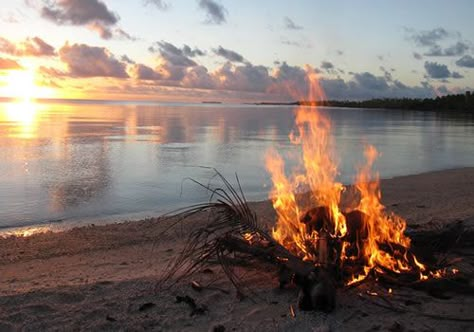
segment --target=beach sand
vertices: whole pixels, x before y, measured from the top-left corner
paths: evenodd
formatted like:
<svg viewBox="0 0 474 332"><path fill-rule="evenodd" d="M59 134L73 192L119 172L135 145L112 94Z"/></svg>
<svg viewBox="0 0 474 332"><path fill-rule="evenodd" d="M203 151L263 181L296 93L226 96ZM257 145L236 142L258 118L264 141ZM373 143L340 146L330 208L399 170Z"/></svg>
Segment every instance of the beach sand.
<svg viewBox="0 0 474 332"><path fill-rule="evenodd" d="M156 284L166 264L178 254L189 230L203 224L205 215L196 215L183 227L177 227L163 234L170 222L159 218L101 226L89 226L58 233L35 234L29 237L10 237L0 240L0 331L19 330L33 331L48 330L105 330L248 331L462 331L474 330L474 323L461 321L474 318L472 311L474 300L471 296L458 294L448 299L437 299L422 292L396 287L391 295L377 284L369 283L350 289L338 290L336 310L332 313L302 312L296 309L296 288L279 290L276 272L264 266L260 269L248 268L246 280L256 294L240 300L218 265L181 282L173 288L166 290L156 290ZM405 218L409 224L451 223L463 219L469 227L474 227L474 167L393 178L382 181L383 203L391 210ZM264 223L271 224L275 216L269 201L249 204ZM191 315L191 310L186 303L177 303L176 296L191 296L198 305L208 309L203 314ZM472 256L463 257L463 266L472 274L474 261ZM426 317L418 313L458 317L462 320L449 320ZM191 281L213 286L196 292L191 286ZM404 309L399 313L376 304L395 305ZM381 301L368 293L380 293L389 301ZM295 318L290 313L290 305L295 306Z"/></svg>

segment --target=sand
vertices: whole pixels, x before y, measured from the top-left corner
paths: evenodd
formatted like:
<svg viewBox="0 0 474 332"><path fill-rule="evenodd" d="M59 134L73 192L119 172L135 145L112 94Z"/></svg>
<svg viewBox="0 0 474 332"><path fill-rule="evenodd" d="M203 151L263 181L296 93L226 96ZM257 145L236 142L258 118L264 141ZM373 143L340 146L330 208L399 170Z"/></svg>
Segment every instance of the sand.
<svg viewBox="0 0 474 332"><path fill-rule="evenodd" d="M33 331L46 330L99 330L254 331L462 331L474 330L474 323L455 320L445 320L427 317L418 313L457 317L463 319L474 319L472 311L474 297L458 295L442 300L408 289L394 289L390 296L386 290L373 283L338 291L336 310L330 314L297 311L296 304L296 289L279 290L276 273L266 267L248 270L246 280L256 293L250 298L240 299L236 297L235 291L218 266L200 273L168 290L156 290L156 284L165 266L179 251L184 242L187 229L176 228L163 234L168 222L159 217L147 220L78 228L64 232L0 239L0 331L19 330ZM405 218L409 224L449 223L462 219L469 225L474 225L474 168L464 168L382 180L383 202L387 207ZM263 222L271 223L275 217L269 201L250 204ZM186 303L177 303L176 296L191 296L200 307L206 309L203 314L191 315L191 310ZM465 271L472 274L473 258L463 257ZM213 285L198 292L191 287L191 281L197 281L202 285ZM199 226L206 217L202 215L194 217L191 228ZM405 310L401 314L382 306L395 305ZM290 313L290 305L295 306L295 318ZM374 292L384 295L380 297L368 295ZM379 301L383 297L390 301Z"/></svg>

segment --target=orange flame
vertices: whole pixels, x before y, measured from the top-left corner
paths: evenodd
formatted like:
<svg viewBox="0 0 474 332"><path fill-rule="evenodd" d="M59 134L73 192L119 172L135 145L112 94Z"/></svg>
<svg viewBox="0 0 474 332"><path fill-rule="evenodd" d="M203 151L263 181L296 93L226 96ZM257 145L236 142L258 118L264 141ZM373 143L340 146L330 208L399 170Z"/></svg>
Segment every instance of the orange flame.
<svg viewBox="0 0 474 332"><path fill-rule="evenodd" d="M408 250L411 241L404 233L407 223L400 217L386 212L381 200L380 184L378 173L372 174L372 167L378 155L376 148L370 145L365 148L366 164L360 168L355 181L355 187L360 197L354 208L363 216L363 225L366 236L358 240L356 254L347 254L348 247L355 245L349 242L348 235L347 213L342 213L340 206L344 186L336 180L338 173L337 163L334 158L330 119L315 108L301 106L295 110L295 119L296 131L290 134L290 141L301 148L300 168L295 170L290 177L286 177L284 160L274 149L266 155L266 166L271 176L273 188L270 194L277 217L276 225L273 231L273 237L291 252L304 260L312 261L316 265L322 265L318 252L321 238L326 235L341 242L340 262L359 259L363 264L363 269L347 278L344 283L351 284L363 280L373 268L378 272L383 273L384 269L399 273L409 271L415 265L420 273L420 279L426 277L421 272L426 269ZM320 211L330 223L324 230L316 229L301 221L311 208L323 207L328 210ZM308 70L307 77L310 87L310 101L322 100L324 96L314 71ZM302 191L309 192L309 199L303 200Z"/></svg>

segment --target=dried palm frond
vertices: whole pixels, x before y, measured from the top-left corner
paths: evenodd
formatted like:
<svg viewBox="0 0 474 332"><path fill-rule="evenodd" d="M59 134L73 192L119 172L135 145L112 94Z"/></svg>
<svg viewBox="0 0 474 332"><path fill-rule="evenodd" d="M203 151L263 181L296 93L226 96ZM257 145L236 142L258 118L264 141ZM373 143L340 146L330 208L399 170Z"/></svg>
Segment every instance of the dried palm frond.
<svg viewBox="0 0 474 332"><path fill-rule="evenodd" d="M214 187L210 184L203 184L193 179L191 181L209 191L210 195L209 202L192 206L180 211L177 220L171 227L181 222L185 222L190 216L203 212L209 212L207 224L191 232L181 253L172 261L168 265L163 276L159 282L158 287L170 286L200 270L211 261L217 261L236 288L240 292L239 279L233 271L233 266L228 262L232 253L222 245L222 239L231 236L243 239L250 236L272 242L272 237L259 226L256 214L249 208L238 177L236 174L237 189L218 171L214 169L217 178L222 182L222 187Z"/></svg>

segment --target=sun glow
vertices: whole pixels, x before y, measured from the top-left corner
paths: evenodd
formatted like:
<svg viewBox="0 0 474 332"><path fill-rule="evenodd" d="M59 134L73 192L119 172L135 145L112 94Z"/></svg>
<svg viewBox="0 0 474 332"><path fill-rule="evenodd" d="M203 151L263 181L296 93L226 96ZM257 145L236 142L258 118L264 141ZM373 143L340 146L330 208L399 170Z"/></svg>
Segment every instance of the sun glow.
<svg viewBox="0 0 474 332"><path fill-rule="evenodd" d="M38 84L36 74L33 69L25 69L21 70L12 70L7 72L4 76L0 78L3 84L0 88L0 96L18 99L24 101L39 98L49 98L54 96L54 92L53 89Z"/></svg>

